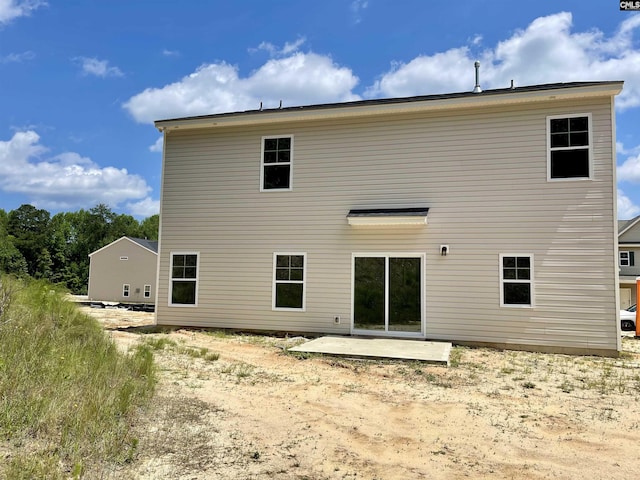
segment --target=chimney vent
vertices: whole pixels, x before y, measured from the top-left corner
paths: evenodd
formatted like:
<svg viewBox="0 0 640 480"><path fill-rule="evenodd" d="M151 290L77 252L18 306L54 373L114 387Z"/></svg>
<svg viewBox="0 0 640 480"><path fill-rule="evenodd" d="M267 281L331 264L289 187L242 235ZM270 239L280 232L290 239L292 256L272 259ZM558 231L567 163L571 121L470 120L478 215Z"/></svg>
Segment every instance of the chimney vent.
<svg viewBox="0 0 640 480"><path fill-rule="evenodd" d="M480 62L476 61L474 64L475 70L475 86L473 90L473 93L481 93L482 91L480 84L479 77Z"/></svg>

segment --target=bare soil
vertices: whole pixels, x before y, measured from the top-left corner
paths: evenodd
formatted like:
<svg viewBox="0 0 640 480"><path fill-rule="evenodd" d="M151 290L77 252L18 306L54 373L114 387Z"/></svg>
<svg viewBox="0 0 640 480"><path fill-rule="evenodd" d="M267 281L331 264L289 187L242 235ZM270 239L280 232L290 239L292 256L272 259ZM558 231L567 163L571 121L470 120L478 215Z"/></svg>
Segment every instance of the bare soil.
<svg viewBox="0 0 640 480"><path fill-rule="evenodd" d="M86 312L97 317L119 345L126 349L137 342L148 342L158 348L156 356L160 369L160 381L155 402L137 427L140 441L137 456L131 464L112 468L112 478L159 479L404 479L450 479L467 478L520 479L628 479L640 476L640 341L629 336L623 339L624 354L618 359L545 354L454 347L450 368L415 362L350 360L326 356L301 356L286 350L304 339L181 330L147 334L140 326L153 324L153 314L88 308ZM219 354L219 358L202 358L204 352Z"/></svg>

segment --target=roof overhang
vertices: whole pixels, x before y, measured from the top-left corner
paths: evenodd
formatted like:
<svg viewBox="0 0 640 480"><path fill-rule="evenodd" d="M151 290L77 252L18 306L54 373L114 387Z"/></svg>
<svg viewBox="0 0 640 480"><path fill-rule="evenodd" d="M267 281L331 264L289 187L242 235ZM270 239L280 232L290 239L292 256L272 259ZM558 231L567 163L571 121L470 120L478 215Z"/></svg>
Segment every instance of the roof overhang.
<svg viewBox="0 0 640 480"><path fill-rule="evenodd" d="M640 221L640 215L633 219L628 222L624 228L619 231L618 236L619 237L637 225Z"/></svg>
<svg viewBox="0 0 640 480"><path fill-rule="evenodd" d="M636 284L637 282L637 276L626 276L620 275L619 278L619 282L622 284Z"/></svg>
<svg viewBox="0 0 640 480"><path fill-rule="evenodd" d="M486 90L480 93L465 92L461 93L400 98L369 100L351 102L237 112L154 121L156 128L162 132L183 129L216 128L228 126L238 126L259 125L281 122L335 119L369 116L436 111L479 107L521 104L544 101L577 99L593 97L613 96L620 93L624 84L620 81L608 82L583 82L542 85L509 89Z"/></svg>
<svg viewBox="0 0 640 480"><path fill-rule="evenodd" d="M372 209L358 209L350 210L347 216L348 224L354 226L423 226L427 224L427 220L428 208L422 207L412 207L410 208L394 208Z"/></svg>

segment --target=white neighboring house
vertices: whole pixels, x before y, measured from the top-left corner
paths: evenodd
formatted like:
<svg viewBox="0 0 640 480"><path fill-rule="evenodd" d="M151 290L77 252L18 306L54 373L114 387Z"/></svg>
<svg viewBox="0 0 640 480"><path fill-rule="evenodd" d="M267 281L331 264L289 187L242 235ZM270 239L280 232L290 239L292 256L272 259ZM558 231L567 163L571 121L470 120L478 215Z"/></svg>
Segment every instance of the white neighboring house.
<svg viewBox="0 0 640 480"><path fill-rule="evenodd" d="M614 98L622 90L622 81L560 83L493 90L249 111L156 121L155 126L164 134L157 323L183 326L415 338L543 351L616 355L620 348L617 252Z"/></svg>
<svg viewBox="0 0 640 480"><path fill-rule="evenodd" d="M158 242L144 239L133 238L125 236L89 254L90 260L88 295L89 300L128 303L137 303L154 304L155 300L158 256Z"/></svg>

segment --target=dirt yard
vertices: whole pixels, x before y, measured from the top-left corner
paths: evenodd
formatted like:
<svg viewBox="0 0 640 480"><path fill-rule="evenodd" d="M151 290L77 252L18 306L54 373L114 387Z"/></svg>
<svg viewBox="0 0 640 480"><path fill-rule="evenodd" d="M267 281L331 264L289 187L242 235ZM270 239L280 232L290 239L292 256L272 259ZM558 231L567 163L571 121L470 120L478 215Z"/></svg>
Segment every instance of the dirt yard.
<svg viewBox="0 0 640 480"><path fill-rule="evenodd" d="M640 340L623 338L624 355L617 359L541 354L455 347L450 368L413 362L351 360L319 356L301 356L286 352L288 347L301 343L301 338L283 338L178 330L167 333L143 333L137 326L153 323L153 314L86 308L87 312L99 318L115 341L125 349L137 342L146 342L155 349L161 375L156 401L139 430L139 451L134 463L108 473L111 478L158 479L355 479L382 480L483 478L502 479L631 479L640 476Z"/></svg>

